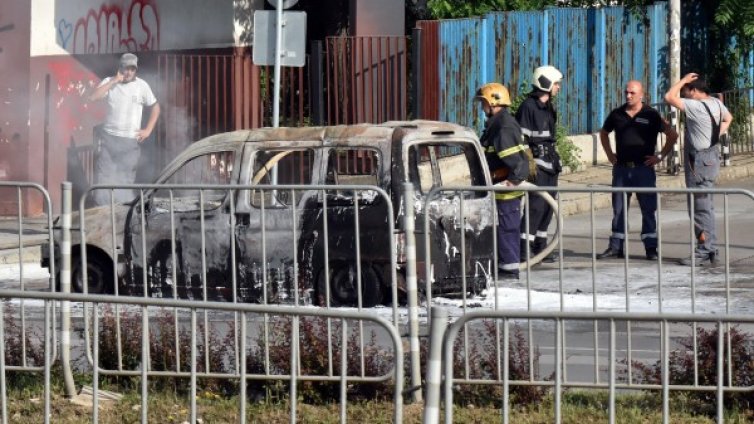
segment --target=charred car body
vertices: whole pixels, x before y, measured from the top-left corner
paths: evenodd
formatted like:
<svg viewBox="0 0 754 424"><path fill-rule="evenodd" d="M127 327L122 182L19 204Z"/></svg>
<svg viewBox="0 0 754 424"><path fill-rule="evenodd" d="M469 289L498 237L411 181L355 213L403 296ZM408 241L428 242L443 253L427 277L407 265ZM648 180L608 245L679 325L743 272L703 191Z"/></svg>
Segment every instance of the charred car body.
<svg viewBox="0 0 754 424"><path fill-rule="evenodd" d="M468 128L429 120L329 127L267 128L218 134L192 144L165 168L154 186L141 190L132 203L84 210L84 238L78 231L73 233L73 290L83 291L82 250L87 258L88 292L270 303L286 302L326 304L326 293L330 291L330 305L356 305L358 281L364 306L391 302L393 261L397 264L397 287L405 291L404 182L410 182L414 188L413 206L416 210L417 252L420 289L430 277L434 294L459 295L466 291L477 291L487 284L493 256L494 203L488 191L447 192L425 203L427 194L436 186L489 186L489 176L477 136ZM430 220L431 275L425 275L424 219ZM375 190L338 189L343 185L380 187L388 197ZM328 185L328 191L306 187ZM464 217L459 216L459 203L463 203ZM396 252L390 252L391 239L395 241ZM205 185L201 189L180 184ZM49 258L43 255L43 265L49 264ZM396 231L389 233L391 219Z"/></svg>

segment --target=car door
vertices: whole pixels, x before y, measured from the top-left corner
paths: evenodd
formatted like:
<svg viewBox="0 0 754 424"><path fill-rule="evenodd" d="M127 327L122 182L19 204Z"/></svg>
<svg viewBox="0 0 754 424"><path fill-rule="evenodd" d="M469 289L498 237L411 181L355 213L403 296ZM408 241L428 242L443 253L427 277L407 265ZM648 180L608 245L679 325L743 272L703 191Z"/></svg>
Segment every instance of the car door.
<svg viewBox="0 0 754 424"><path fill-rule="evenodd" d="M280 189L280 185L299 185L304 186L312 184L318 163L314 146L304 147L306 143L299 142L289 147L278 147L285 142L269 148L250 143L244 152L245 162L250 164L249 171L241 177L247 184L255 187L240 194L239 208L236 212L236 237L237 279L239 283L239 300L263 303L277 303L304 302L301 298L307 295L306 288L299 284L306 273L302 263L306 258L302 257L300 242L304 205L312 200L313 193L304 187L293 189Z"/></svg>
<svg viewBox="0 0 754 424"><path fill-rule="evenodd" d="M202 153L188 159L170 175L163 178L161 184L165 186L145 193L144 203L137 200L130 213L126 245L130 275L130 292L138 295L145 292L143 282L147 281L146 293L153 296L170 297L174 295L186 298L219 300L232 298L232 275L229 271L230 249L233 232L229 212L229 201L231 192L228 188L200 187L210 185L228 185L234 181L234 168L238 167L236 150L221 150Z"/></svg>
<svg viewBox="0 0 754 424"><path fill-rule="evenodd" d="M408 144L404 147L405 151L407 174L416 191L415 212L417 236L417 256L419 261L418 272L425 283L428 260L433 294L456 295L480 291L487 282L492 261L494 206L491 195L485 191L471 191L457 190L437 193L428 199L431 190L436 187L450 186L459 187L481 187L487 185L486 172L479 149L473 142L448 139L444 140L431 140ZM429 221L429 233L425 235L425 219ZM429 239L429 257L426 253L426 239Z"/></svg>
<svg viewBox="0 0 754 424"><path fill-rule="evenodd" d="M390 281L382 281L382 268L390 263L390 236L388 217L387 199L374 190L358 190L338 188L344 186L371 186L382 187L384 183L381 179L385 161L384 155L376 146L334 145L323 149L325 184L333 187L317 194L317 207L309 207L302 231L302 246L312 246L312 272L318 304L325 306L359 306L358 288L361 288L361 306L369 307L382 303L389 291Z"/></svg>

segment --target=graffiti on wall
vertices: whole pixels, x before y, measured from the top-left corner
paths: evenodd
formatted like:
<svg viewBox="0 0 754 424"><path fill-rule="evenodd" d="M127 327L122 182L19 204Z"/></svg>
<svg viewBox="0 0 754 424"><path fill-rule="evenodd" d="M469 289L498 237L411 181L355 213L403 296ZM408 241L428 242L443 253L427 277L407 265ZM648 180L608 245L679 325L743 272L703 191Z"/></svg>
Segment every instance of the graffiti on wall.
<svg viewBox="0 0 754 424"><path fill-rule="evenodd" d="M59 43L63 48L74 54L118 53L129 51L151 51L159 49L159 17L153 0L132 0L126 7L110 4L102 4L99 9L91 8L84 16L73 22L61 18L57 24L57 35Z"/></svg>

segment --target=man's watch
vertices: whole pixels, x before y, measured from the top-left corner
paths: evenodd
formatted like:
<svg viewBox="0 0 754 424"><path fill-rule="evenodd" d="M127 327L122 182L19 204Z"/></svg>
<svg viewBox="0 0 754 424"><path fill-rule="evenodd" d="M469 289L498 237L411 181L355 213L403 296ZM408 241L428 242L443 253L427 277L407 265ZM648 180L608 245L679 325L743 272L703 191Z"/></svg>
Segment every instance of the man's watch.
<svg viewBox="0 0 754 424"><path fill-rule="evenodd" d="M662 161L663 157L664 156L660 153L659 152L656 156L656 157L658 161Z"/></svg>

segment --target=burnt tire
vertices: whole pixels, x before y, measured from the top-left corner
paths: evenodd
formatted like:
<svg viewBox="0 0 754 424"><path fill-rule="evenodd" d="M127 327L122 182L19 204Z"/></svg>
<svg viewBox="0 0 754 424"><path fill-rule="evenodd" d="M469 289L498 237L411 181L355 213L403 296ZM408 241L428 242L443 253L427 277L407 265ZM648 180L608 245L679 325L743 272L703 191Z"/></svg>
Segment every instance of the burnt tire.
<svg viewBox="0 0 754 424"><path fill-rule="evenodd" d="M343 306L354 307L358 307L358 296L357 291L358 281L357 277L356 266L352 264L341 264L333 267L330 272L330 279L329 283L330 291L330 306L335 307ZM381 281L376 272L372 267L368 265L361 266L361 285L362 307L373 307L381 303L383 298L383 293ZM324 275L324 270L321 270L317 281L319 306L327 306L326 298L327 294Z"/></svg>
<svg viewBox="0 0 754 424"><path fill-rule="evenodd" d="M93 294L110 294L114 292L113 266L111 261L99 253L91 252L87 254L87 277L88 281L87 292ZM82 261L80 256L76 255L73 259L71 274L71 291L77 293L84 293L84 285Z"/></svg>

